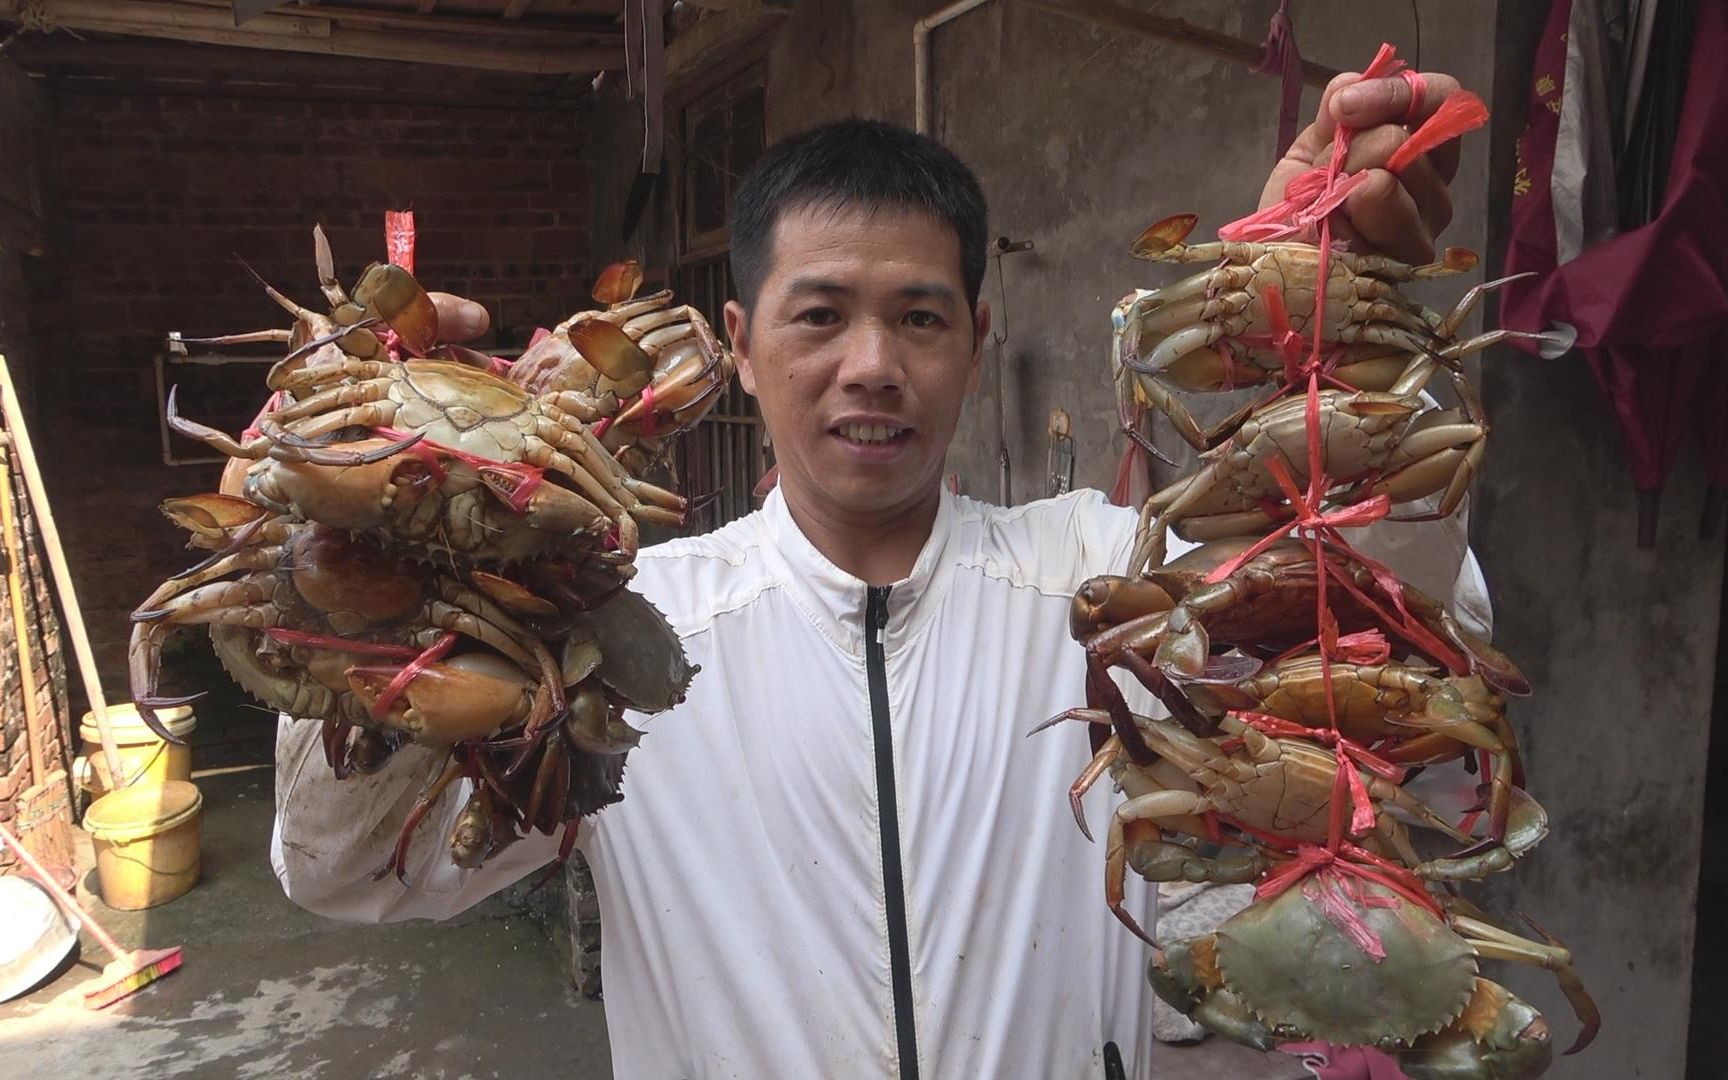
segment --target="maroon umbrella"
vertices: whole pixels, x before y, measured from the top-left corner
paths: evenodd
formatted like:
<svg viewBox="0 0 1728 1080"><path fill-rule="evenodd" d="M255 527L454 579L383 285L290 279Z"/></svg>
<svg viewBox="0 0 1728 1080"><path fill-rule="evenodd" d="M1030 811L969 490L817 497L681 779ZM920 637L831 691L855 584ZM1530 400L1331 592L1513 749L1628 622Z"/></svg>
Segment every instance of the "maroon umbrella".
<svg viewBox="0 0 1728 1080"><path fill-rule="evenodd" d="M1676 55L1650 59L1650 79L1677 82L1674 63L1687 61L1683 96L1670 98L1676 116L1671 154L1664 155L1638 139L1628 148L1666 179L1655 187L1663 193L1649 221L1621 219L1626 230L1559 265L1551 187L1566 70L1566 35L1575 0L1556 0L1536 52L1528 127L1519 140L1507 272L1536 271L1539 276L1507 285L1502 298L1501 323L1512 329L1539 330L1561 321L1577 328L1577 342L1613 407L1640 500L1640 546L1654 543L1655 507L1664 480L1698 414L1700 378L1714 365L1710 345L1728 325L1728 281L1719 267L1728 239L1728 141L1720 137L1728 121L1728 66L1718 60L1728 43L1728 6L1711 2L1670 14L1667 38ZM1728 478L1728 448L1715 441L1723 475ZM1699 426L1708 433L1722 421L1719 411ZM1661 127L1641 104L1638 121ZM1645 100L1662 101L1647 90Z"/></svg>

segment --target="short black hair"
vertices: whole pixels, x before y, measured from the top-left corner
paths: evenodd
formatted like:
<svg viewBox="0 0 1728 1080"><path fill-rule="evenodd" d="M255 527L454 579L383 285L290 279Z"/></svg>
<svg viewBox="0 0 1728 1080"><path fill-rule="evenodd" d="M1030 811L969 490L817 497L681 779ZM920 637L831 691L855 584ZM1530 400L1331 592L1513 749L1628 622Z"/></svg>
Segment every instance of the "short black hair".
<svg viewBox="0 0 1728 1080"><path fill-rule="evenodd" d="M881 121L851 119L823 125L772 145L746 174L735 191L730 226L730 259L738 297L747 311L754 307L760 287L770 271L774 227L782 214L809 206L896 208L924 212L953 229L959 239L961 272L969 306L975 310L985 271L987 207L977 176L951 151L930 137Z"/></svg>

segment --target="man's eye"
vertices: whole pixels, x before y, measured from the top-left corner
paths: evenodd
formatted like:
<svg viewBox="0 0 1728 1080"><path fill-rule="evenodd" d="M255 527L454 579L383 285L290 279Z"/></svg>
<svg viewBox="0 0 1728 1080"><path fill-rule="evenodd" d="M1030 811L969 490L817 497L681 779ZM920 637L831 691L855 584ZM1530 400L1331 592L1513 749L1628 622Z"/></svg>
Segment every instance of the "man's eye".
<svg viewBox="0 0 1728 1080"><path fill-rule="evenodd" d="M925 310L914 310L907 313L905 318L908 324L917 328L934 328L943 325L944 321L939 314Z"/></svg>
<svg viewBox="0 0 1728 1080"><path fill-rule="evenodd" d="M812 326L821 327L831 326L839 321L839 315L837 311L831 308L823 307L816 307L801 312L794 318L797 322Z"/></svg>

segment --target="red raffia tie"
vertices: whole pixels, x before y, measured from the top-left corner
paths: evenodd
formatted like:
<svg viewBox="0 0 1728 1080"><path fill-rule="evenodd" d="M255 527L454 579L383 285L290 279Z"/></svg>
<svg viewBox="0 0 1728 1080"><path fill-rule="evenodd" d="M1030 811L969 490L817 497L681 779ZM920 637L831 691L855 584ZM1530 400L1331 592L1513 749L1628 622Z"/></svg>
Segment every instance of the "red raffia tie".
<svg viewBox="0 0 1728 1080"><path fill-rule="evenodd" d="M374 720L382 720L388 713L390 708L411 682L429 667L444 657L457 642L459 635L447 630L429 647L404 666L390 682L369 711Z"/></svg>
<svg viewBox="0 0 1728 1080"><path fill-rule="evenodd" d="M535 491L544 483L544 468L517 462L502 462L427 439L423 439L404 450L419 458L427 467L436 483L442 483L448 472L440 458L445 456L461 461L480 472L501 473L514 477L518 482L509 497L503 500L515 513L524 513ZM408 439L411 434L392 428L381 427L372 429L380 436L398 441Z"/></svg>
<svg viewBox="0 0 1728 1080"><path fill-rule="evenodd" d="M255 417L251 425L242 432L242 440L249 440L258 437L261 433L260 426L264 417L282 407L285 391L277 390L270 395L259 412Z"/></svg>
<svg viewBox="0 0 1728 1080"><path fill-rule="evenodd" d="M1354 130L1341 125L1336 134L1332 162L1294 177L1286 187L1284 200L1223 227L1218 233L1223 240L1268 241L1293 238L1313 243L1322 222L1347 199L1367 174L1342 174L1342 168ZM1453 93L1392 155L1385 168L1396 174L1408 167L1415 158L1486 122L1489 111L1476 95L1460 90ZM1362 72L1364 80L1400 74L1404 66L1392 46L1384 43L1371 64ZM1411 120L1422 104L1416 90L1426 88L1419 75L1410 81L1414 103L1405 120Z"/></svg>
<svg viewBox="0 0 1728 1080"><path fill-rule="evenodd" d="M1390 643L1383 633L1376 628L1337 637L1335 644L1335 657L1353 664L1372 665L1386 663L1391 657ZM1296 645L1275 657L1267 666L1274 666L1317 646L1318 640L1318 636Z"/></svg>
<svg viewBox="0 0 1728 1080"><path fill-rule="evenodd" d="M402 341L400 336L394 328L386 326L385 332L380 339L382 345L392 362L400 363L402 359Z"/></svg>
<svg viewBox="0 0 1728 1080"><path fill-rule="evenodd" d="M397 660L413 660L420 652L408 646L398 646L381 643L359 642L337 637L277 627L265 630L266 637L291 645L333 650Z"/></svg>
<svg viewBox="0 0 1728 1080"><path fill-rule="evenodd" d="M640 399L643 410L643 419L638 423L643 437L650 438L655 437L659 431L658 417L654 405L655 396L654 385L650 382L644 386L640 394Z"/></svg>
<svg viewBox="0 0 1728 1080"><path fill-rule="evenodd" d="M518 481L510 496L504 500L511 510L519 514L526 512L533 495L544 482L544 468L521 463L511 463L499 465L487 465L480 467L486 472L494 474L503 473L511 475Z"/></svg>
<svg viewBox="0 0 1728 1080"><path fill-rule="evenodd" d="M1308 844L1298 845L1294 858L1270 870L1256 887L1256 900L1271 900L1310 876L1317 877L1315 892L1303 891L1337 927L1377 960L1385 956L1382 943L1362 917L1362 907L1395 907L1398 901L1392 897L1370 897L1363 888L1367 882L1388 890L1443 920L1444 916L1413 873L1348 842L1337 851ZM1353 905L1349 899L1360 898Z"/></svg>
<svg viewBox="0 0 1728 1080"><path fill-rule="evenodd" d="M1316 639L1337 767L1326 856L1329 861L1345 842L1344 809L1347 802L1354 806L1349 829L1358 836L1373 827L1373 808L1357 768L1358 758L1338 733L1331 665L1339 652L1338 627L1328 605L1328 577L1344 580L1344 574L1326 560L1325 544L1330 541L1350 557L1361 558L1339 535L1339 528L1363 526L1388 514L1391 500L1384 494L1328 513L1321 509L1332 482L1326 475L1321 436L1319 387L1322 378L1330 379L1323 338L1326 290L1333 244L1330 217L1369 174L1345 174L1343 167L1355 130L1341 125L1334 135L1332 160L1291 180L1280 203L1225 226L1218 234L1226 241L1269 241L1294 238L1319 245L1311 350L1302 361L1303 336L1292 329L1281 291L1267 290L1263 297L1272 332L1270 343L1283 361L1286 393L1306 377L1306 435L1308 443L1308 490L1302 493L1282 458L1268 459L1267 469L1289 503L1297 535L1308 534L1316 569ZM1393 154L1386 167L1397 174L1419 155L1486 121L1486 109L1472 95L1456 93ZM1290 532L1289 528L1275 529L1250 549L1213 572L1208 581L1221 580ZM1390 76L1404 68L1391 45L1384 43L1363 75L1364 80ZM1371 570L1381 589L1393 597L1407 629L1415 623L1403 609L1402 589L1395 578L1382 579L1379 567ZM1424 82L1407 78L1413 98L1411 117L1420 109ZM1352 583L1345 587L1362 600Z"/></svg>
<svg viewBox="0 0 1728 1080"><path fill-rule="evenodd" d="M1334 747L1337 764L1331 810L1339 819L1333 831L1341 831L1345 803L1353 807L1349 835L1361 836L1373 829L1375 821L1374 805L1358 768L1363 768L1392 783L1402 783L1407 771L1383 759L1364 746L1344 736L1336 730L1315 729L1267 714L1251 712L1233 712L1236 716L1251 727L1273 737L1298 737Z"/></svg>
<svg viewBox="0 0 1728 1080"><path fill-rule="evenodd" d="M637 422L642 438L653 438L659 433L660 429L654 407L655 394L653 384L646 384L638 395L625 401L619 411L640 399L644 412L643 418ZM590 426L596 438L602 438L615 422L615 415L602 418Z"/></svg>
<svg viewBox="0 0 1728 1080"><path fill-rule="evenodd" d="M385 222L387 257L389 262L400 267L411 275L415 272L415 259L416 230L414 214L410 211L385 211Z"/></svg>

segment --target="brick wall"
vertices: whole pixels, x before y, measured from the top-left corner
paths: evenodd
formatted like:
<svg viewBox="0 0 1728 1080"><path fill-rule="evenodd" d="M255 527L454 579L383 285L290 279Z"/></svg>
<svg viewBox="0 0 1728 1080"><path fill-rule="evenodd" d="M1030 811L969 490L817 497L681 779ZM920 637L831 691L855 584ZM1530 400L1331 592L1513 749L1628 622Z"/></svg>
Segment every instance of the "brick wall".
<svg viewBox="0 0 1728 1080"><path fill-rule="evenodd" d="M382 211L411 206L419 218L418 275L429 287L464 293L487 304L502 344L522 343L532 329L584 306L595 267L587 237L589 192L579 115L570 110L526 111L57 92L48 252L28 265L38 399L32 422L106 691L124 701L127 614L164 576L194 560L155 505L166 495L215 489L215 466L167 467L161 460L152 360L168 330L201 336L287 324L287 316L270 303L234 258L237 253L280 288L308 306L321 305L312 259L311 226L324 223L345 282L382 255ZM216 419L198 402L190 377L181 408L196 419ZM256 378L262 400L262 367L222 374L235 389Z"/></svg>
<svg viewBox="0 0 1728 1080"><path fill-rule="evenodd" d="M61 630L53 606L50 573L22 476L11 453L0 453L0 468L11 469L9 489L19 544L12 548L0 543L0 823L14 822L18 794L56 769L70 769L70 710L67 692L67 674ZM25 625L14 624L6 567L16 564L23 586L21 594ZM42 755L42 774L33 772L26 725L34 721ZM26 707L20 667L27 652L31 668L35 700ZM0 870L9 867L15 859L9 849L0 851ZM17 647L21 640L28 650Z"/></svg>

